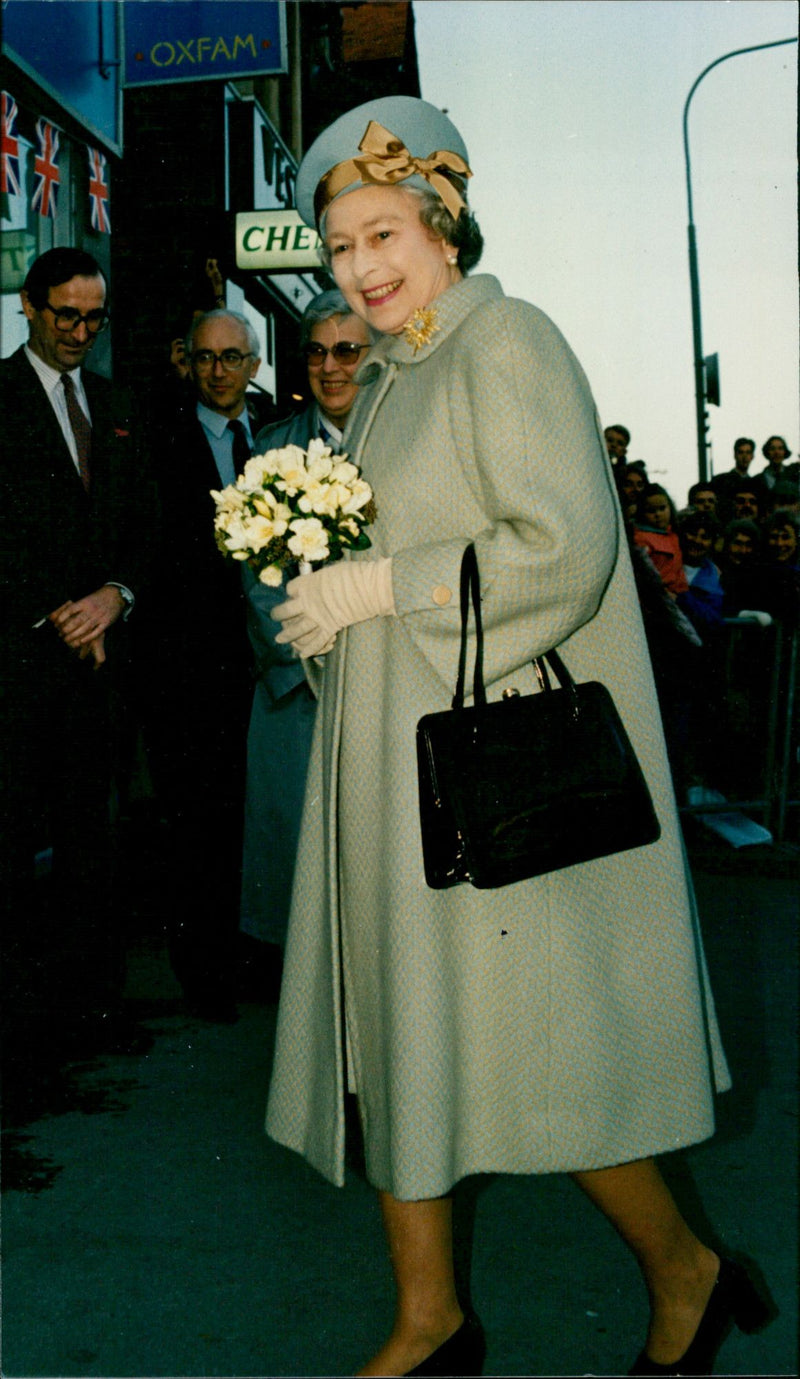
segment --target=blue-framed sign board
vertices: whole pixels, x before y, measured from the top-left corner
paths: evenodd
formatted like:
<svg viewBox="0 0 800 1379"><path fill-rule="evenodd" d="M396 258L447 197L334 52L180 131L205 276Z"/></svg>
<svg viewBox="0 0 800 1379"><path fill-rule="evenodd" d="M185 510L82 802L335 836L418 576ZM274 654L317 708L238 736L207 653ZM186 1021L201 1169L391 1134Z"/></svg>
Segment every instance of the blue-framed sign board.
<svg viewBox="0 0 800 1379"><path fill-rule="evenodd" d="M73 0L2 0L2 51L106 147L118 155L122 150L119 33L119 6L116 0L100 0L96 3L77 3Z"/></svg>
<svg viewBox="0 0 800 1379"><path fill-rule="evenodd" d="M286 32L285 0L127 0L124 6L123 83L126 87L216 79L232 79L262 75L276 75L288 72Z"/></svg>

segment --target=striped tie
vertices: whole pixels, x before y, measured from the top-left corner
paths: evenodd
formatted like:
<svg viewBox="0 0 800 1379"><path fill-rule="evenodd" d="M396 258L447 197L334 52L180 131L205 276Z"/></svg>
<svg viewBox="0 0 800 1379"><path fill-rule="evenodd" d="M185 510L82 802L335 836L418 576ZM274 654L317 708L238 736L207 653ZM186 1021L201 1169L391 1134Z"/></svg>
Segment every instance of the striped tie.
<svg viewBox="0 0 800 1379"><path fill-rule="evenodd" d="M73 381L69 374L63 372L62 381L66 397L68 415L76 446L80 476L86 491L89 492L90 480L91 425L80 405L75 394Z"/></svg>

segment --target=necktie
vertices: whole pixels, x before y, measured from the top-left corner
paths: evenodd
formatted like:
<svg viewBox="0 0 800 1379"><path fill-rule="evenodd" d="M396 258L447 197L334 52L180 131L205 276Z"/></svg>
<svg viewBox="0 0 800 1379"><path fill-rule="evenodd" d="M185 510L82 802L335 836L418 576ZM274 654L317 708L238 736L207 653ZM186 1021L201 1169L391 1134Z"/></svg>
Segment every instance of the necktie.
<svg viewBox="0 0 800 1379"><path fill-rule="evenodd" d="M234 467L237 476L243 472L246 463L252 454L243 423L237 419L228 422L228 429L232 434L233 438L232 449L232 455Z"/></svg>
<svg viewBox="0 0 800 1379"><path fill-rule="evenodd" d="M76 446L80 476L87 493L90 485L91 425L84 413L76 397L72 378L66 373L62 373L62 381L66 398L68 415Z"/></svg>

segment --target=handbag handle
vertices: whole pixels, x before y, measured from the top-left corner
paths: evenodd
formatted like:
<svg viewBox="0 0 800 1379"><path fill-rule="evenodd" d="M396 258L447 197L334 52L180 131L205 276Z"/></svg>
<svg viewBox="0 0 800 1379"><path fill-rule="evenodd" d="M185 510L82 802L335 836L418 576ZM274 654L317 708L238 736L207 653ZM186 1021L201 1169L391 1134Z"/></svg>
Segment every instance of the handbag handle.
<svg viewBox="0 0 800 1379"><path fill-rule="evenodd" d="M463 552L460 576L461 636L457 681L451 707L457 709L464 708L469 607L471 598L476 630L476 648L473 675L473 699L476 707L483 707L487 704L483 674L483 653L484 641L481 611L480 577L475 546L471 542ZM555 648L531 660L541 688L545 692L553 692L546 664L548 663L563 690L569 691L573 699L573 712L577 717L579 706L576 683Z"/></svg>
<svg viewBox="0 0 800 1379"><path fill-rule="evenodd" d="M480 582L475 545L470 543L463 552L460 576L461 637L457 682L451 707L455 709L464 707L464 699L470 595L472 600L476 631L476 648L473 675L473 697L475 705L483 707L487 704L483 677L483 631L480 604Z"/></svg>

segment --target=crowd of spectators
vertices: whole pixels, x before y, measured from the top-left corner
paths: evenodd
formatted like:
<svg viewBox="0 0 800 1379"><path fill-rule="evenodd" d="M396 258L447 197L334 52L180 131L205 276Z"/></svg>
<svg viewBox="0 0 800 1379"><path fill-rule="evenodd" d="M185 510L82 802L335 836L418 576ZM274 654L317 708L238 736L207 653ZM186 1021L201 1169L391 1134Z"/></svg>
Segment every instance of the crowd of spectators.
<svg viewBox="0 0 800 1379"><path fill-rule="evenodd" d="M617 424L606 429L605 436L624 517L664 721L673 774L680 799L692 785L723 785L746 794L762 787L773 665L781 629L796 630L800 608L800 463L788 463L791 453L782 436L770 436L761 449L767 465L760 473L748 474L756 451L754 440L742 437L735 442L733 469L690 486L684 507L678 509L663 486L650 481L644 461L626 459L630 433ZM753 635L742 635L741 628L760 629Z"/></svg>

